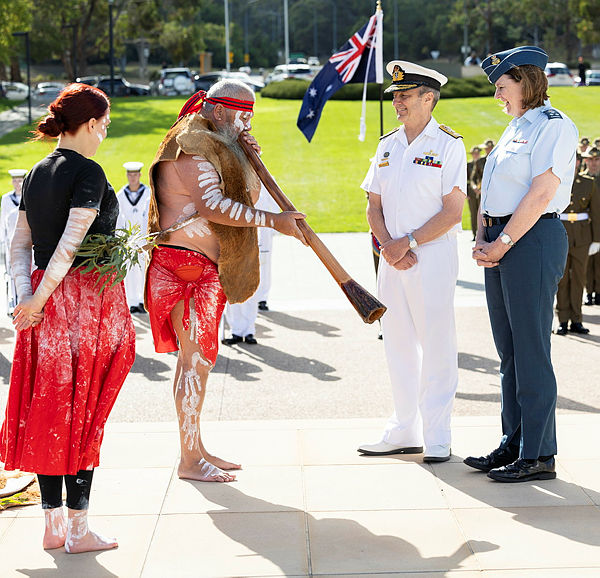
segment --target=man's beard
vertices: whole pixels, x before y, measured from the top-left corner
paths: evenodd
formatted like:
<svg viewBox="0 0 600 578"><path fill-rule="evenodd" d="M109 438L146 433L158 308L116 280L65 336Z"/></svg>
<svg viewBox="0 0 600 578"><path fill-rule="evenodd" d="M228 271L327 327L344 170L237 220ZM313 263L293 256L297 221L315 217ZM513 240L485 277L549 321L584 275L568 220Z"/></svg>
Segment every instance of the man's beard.
<svg viewBox="0 0 600 578"><path fill-rule="evenodd" d="M217 129L216 133L218 137L235 155L246 173L247 177L251 174L252 170L245 153L244 152L238 141L240 134L239 130L232 124L227 124Z"/></svg>

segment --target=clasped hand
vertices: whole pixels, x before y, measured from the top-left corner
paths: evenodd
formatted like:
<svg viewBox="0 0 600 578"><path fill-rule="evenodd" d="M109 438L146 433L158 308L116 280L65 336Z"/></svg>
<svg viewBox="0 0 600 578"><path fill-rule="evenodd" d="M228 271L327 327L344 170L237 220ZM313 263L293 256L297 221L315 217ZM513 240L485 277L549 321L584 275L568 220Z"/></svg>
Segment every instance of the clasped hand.
<svg viewBox="0 0 600 578"><path fill-rule="evenodd" d="M479 266L490 268L497 266L510 247L499 241L495 241L491 243L483 241L477 240L475 245L472 250L472 256Z"/></svg>
<svg viewBox="0 0 600 578"><path fill-rule="evenodd" d="M399 270L406 270L417 264L417 259L416 254L409 250L407 239L404 237L399 239L393 239L381 245L380 249L381 255L391 266Z"/></svg>
<svg viewBox="0 0 600 578"><path fill-rule="evenodd" d="M43 305L41 306L35 298L35 296L28 296L20 301L18 305L15 308L13 314L13 324L18 331L39 325L42 321L44 316L43 309Z"/></svg>

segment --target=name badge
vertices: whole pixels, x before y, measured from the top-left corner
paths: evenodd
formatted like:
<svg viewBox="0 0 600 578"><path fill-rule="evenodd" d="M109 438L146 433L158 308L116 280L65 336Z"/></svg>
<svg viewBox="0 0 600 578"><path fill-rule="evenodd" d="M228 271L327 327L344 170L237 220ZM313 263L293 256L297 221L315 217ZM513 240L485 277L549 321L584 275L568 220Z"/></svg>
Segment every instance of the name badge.
<svg viewBox="0 0 600 578"><path fill-rule="evenodd" d="M378 164L378 167L385 167L389 166L389 162L387 160L385 161L384 161Z"/></svg>

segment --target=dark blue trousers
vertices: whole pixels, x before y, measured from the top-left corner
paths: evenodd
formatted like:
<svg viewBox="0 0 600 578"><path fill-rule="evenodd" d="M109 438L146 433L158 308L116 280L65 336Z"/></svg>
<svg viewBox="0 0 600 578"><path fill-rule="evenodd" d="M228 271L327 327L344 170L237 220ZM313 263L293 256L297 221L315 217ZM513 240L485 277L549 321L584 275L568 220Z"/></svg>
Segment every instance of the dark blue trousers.
<svg viewBox="0 0 600 578"><path fill-rule="evenodd" d="M531 459L556 454L555 412L557 395L556 381L551 361L550 341L553 316L553 306L558 284L564 272L568 246L565 229L559 219L540 219L504 256L497 267L485 269L485 287L490 320L495 343L500 359L502 406L501 413L503 437L501 446L520 446L520 458ZM486 241L492 242L502 232L504 224L485 228Z"/></svg>

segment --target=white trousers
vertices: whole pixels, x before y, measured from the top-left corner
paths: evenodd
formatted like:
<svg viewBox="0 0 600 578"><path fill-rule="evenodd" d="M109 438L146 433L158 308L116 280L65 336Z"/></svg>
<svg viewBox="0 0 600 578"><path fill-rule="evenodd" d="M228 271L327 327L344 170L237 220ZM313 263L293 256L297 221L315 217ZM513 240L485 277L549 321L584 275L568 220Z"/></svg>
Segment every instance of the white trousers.
<svg viewBox="0 0 600 578"><path fill-rule="evenodd" d="M458 272L458 260L456 234L450 233L437 240L416 249L418 263L408 270L400 271L393 268L382 257L378 273L378 297L388 308L382 319L383 340L392 387L395 410L387 425L383 440L391 444L409 446L449 444L451 439L450 421L453 402L458 383L458 360L453 300Z"/></svg>
<svg viewBox="0 0 600 578"><path fill-rule="evenodd" d="M259 256L260 262L260 282L257 291L257 301L268 301L268 296L271 285L271 261L273 240L274 230L269 228L259 228L258 233Z"/></svg>
<svg viewBox="0 0 600 578"><path fill-rule="evenodd" d="M271 283L271 261L273 230L268 228L259 228L258 233L259 256L260 270L260 280L259 285L256 291L247 301L237 304L227 304L225 315L228 324L233 334L244 337L250 334L255 335L256 331L255 324L258 312L258 302L267 300L269 290Z"/></svg>
<svg viewBox="0 0 600 578"><path fill-rule="evenodd" d="M128 307L137 306L144 303L144 286L145 278L144 269L145 265L143 262L142 264L133 266L128 272L125 278L124 283Z"/></svg>

